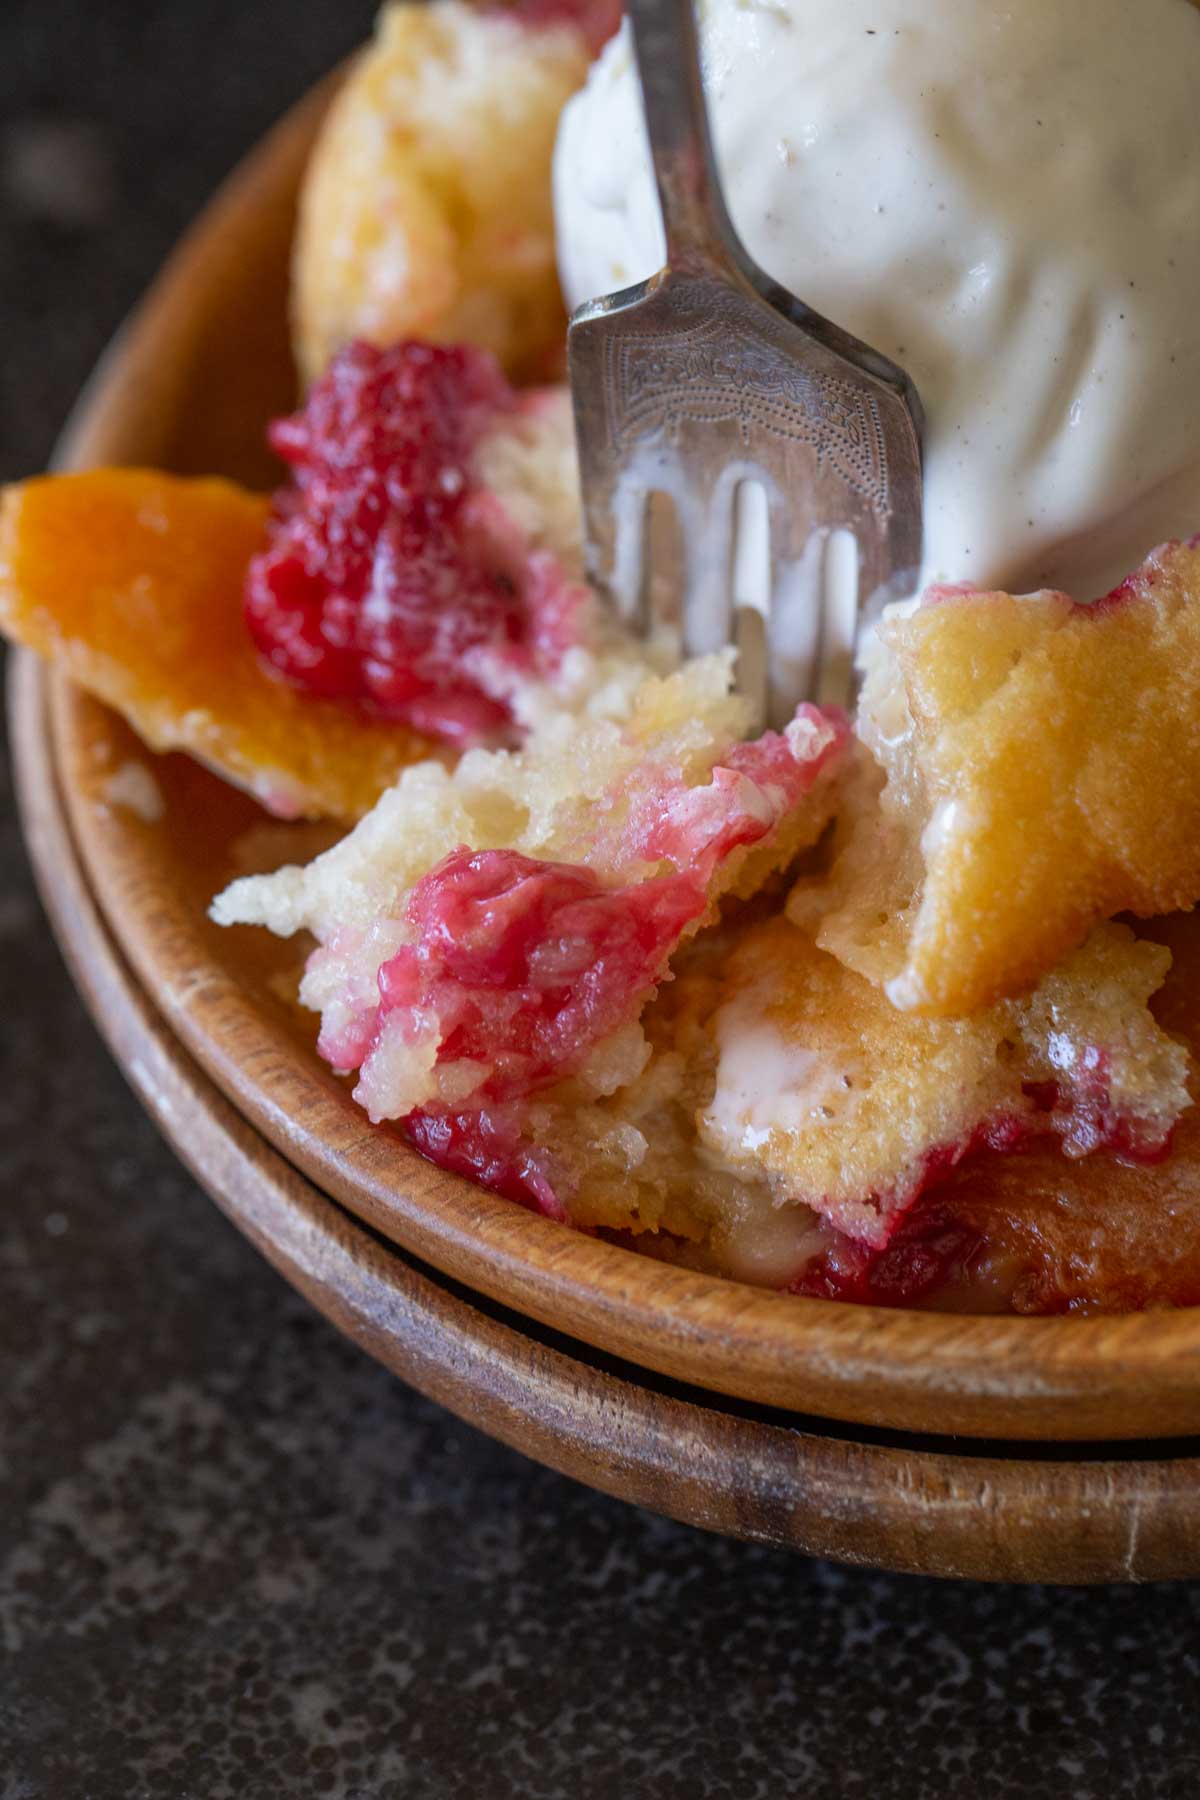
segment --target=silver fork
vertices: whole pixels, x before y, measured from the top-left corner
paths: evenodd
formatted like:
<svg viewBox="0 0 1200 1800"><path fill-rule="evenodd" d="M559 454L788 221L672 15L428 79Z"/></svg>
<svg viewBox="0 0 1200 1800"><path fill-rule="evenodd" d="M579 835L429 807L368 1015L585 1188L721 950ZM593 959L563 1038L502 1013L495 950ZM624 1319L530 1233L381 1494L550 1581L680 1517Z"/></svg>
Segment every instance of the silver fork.
<svg viewBox="0 0 1200 1800"><path fill-rule="evenodd" d="M688 655L738 644L740 685L765 721L781 727L802 699L847 703L852 693L854 645L861 618L916 587L922 546L921 405L905 371L822 317L770 279L748 256L728 217L715 167L703 89L693 0L628 0L667 248L667 265L648 281L580 306L570 323L568 349L582 481L587 575L634 629L647 634L665 595L674 597Z"/></svg>

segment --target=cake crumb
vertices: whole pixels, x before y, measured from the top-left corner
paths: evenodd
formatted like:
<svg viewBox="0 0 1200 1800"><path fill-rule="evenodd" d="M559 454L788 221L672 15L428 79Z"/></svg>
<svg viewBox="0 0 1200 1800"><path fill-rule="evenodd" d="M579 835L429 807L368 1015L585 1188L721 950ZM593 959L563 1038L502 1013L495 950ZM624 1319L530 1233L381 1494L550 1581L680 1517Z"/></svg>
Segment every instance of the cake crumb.
<svg viewBox="0 0 1200 1800"><path fill-rule="evenodd" d="M149 825L159 823L164 816L165 804L157 781L145 763L127 759L105 781L101 791L107 804L126 807Z"/></svg>

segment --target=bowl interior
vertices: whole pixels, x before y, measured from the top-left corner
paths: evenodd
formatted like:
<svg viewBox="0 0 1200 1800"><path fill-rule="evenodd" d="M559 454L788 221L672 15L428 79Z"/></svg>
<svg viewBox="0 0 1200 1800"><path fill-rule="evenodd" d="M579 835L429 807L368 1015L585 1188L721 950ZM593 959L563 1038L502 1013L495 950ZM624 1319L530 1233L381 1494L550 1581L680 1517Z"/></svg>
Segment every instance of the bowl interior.
<svg viewBox="0 0 1200 1800"><path fill-rule="evenodd" d="M1192 1576L1200 1565L1200 1547L1192 1530L1197 1443L1060 1448L942 1441L827 1427L677 1386L563 1340L498 1307L481 1308L455 1285L417 1268L319 1193L223 1098L184 1050L113 943L82 871L65 816L43 712L44 672L22 654L10 686L19 793L46 899L66 955L107 1039L153 1117L218 1203L283 1275L338 1327L404 1379L472 1424L578 1480L695 1525L849 1562L915 1573L994 1580L1123 1581Z"/></svg>
<svg viewBox="0 0 1200 1800"><path fill-rule="evenodd" d="M80 856L112 932L172 1029L234 1104L296 1167L391 1240L475 1289L590 1344L675 1378L761 1403L882 1427L982 1436L1074 1439L1176 1435L1200 1429L1200 1312L1061 1321L902 1313L778 1295L674 1268L533 1216L425 1163L389 1131L373 1129L314 1052L312 1022L292 999L301 950L248 930L218 931L205 916L208 900L232 874L307 858L325 840L319 828L281 825L184 757L152 758L116 716L61 681L52 684L55 749ZM193 229L98 371L75 416L62 459L72 467L107 462L221 473L261 486L274 479L262 432L267 417L293 404L296 384L286 338L287 276L297 183L329 92L315 93L256 150ZM111 771L131 758L151 761L165 802L164 819L151 825L105 797Z"/></svg>

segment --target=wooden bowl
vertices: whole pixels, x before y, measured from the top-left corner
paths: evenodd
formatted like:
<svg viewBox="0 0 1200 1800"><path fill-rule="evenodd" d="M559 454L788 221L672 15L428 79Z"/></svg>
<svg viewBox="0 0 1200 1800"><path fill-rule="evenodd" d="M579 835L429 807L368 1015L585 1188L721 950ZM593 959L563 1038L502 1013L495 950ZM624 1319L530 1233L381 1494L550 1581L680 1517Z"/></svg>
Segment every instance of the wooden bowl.
<svg viewBox="0 0 1200 1800"><path fill-rule="evenodd" d="M705 1529L897 1572L994 1580L1127 1581L1190 1576L1200 1572L1200 1539L1191 1527L1200 1460L1195 1444L1089 1447L1051 1453L1021 1445L956 1446L819 1425L766 1408L728 1402L598 1355L468 1293L379 1240L315 1188L248 1123L192 1061L136 979L100 915L67 821L44 718L45 673L31 656L14 659L11 710L21 808L38 878L64 952L95 1019L142 1101L197 1178L274 1267L338 1327L411 1385L501 1441L593 1487Z"/></svg>
<svg viewBox="0 0 1200 1800"><path fill-rule="evenodd" d="M865 1308L775 1294L670 1267L531 1215L423 1162L388 1131L372 1129L312 1049L313 1029L288 999L297 953L253 931L219 932L205 920L205 904L247 854L247 832L266 821L252 804L182 758L164 758L154 767L167 807L163 822L150 825L104 798L108 772L144 752L117 718L59 681L52 693L55 741L73 828L90 885L123 953L186 1051L263 1136L322 1189L398 1245L471 1288L575 1338L667 1376L754 1402L892 1429L1028 1439L1149 1438L1200 1431L1200 1310L1084 1320L946 1316ZM263 142L194 228L103 365L74 424L64 458L70 463L146 463L270 480L261 442L265 418L294 399L284 317L295 187L326 96L317 94ZM310 854L312 828L271 826L266 840L277 862Z"/></svg>

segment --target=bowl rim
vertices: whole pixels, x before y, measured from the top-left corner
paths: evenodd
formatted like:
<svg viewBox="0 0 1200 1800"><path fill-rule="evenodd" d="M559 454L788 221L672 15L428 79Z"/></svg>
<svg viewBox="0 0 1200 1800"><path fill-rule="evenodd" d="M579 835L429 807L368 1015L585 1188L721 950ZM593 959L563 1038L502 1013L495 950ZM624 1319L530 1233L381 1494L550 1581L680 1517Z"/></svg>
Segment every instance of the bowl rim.
<svg viewBox="0 0 1200 1800"><path fill-rule="evenodd" d="M112 715L57 677L51 683L54 748L81 857L108 924L143 985L191 1055L258 1130L308 1178L397 1244L482 1293L590 1344L677 1379L752 1401L882 1428L1049 1440L1168 1436L1200 1430L1200 1309L1086 1318L921 1313L785 1295L666 1265L533 1215L425 1162L393 1136L371 1128L316 1060L301 1058L203 947L199 922L179 916L136 822L88 802L84 774ZM101 362L69 422L57 466L157 462L164 423L186 398L186 366L199 310L222 308L257 248L263 209L292 208L305 157L336 81L336 76L309 96L259 143L193 225Z"/></svg>

